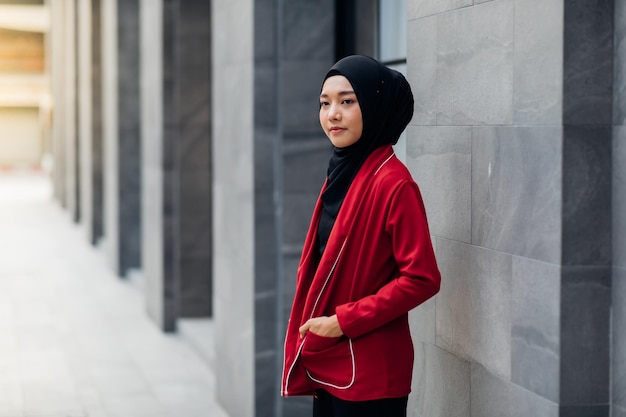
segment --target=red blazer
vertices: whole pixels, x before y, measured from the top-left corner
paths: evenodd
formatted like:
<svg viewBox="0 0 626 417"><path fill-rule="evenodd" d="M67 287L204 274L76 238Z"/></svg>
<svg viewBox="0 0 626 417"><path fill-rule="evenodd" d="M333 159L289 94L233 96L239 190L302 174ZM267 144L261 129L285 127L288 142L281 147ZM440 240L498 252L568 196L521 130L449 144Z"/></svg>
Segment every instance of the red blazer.
<svg viewBox="0 0 626 417"><path fill-rule="evenodd" d="M298 270L296 290L285 341L282 396L311 395L319 387L344 400L359 401L407 396L410 392L413 362L413 346L408 323L408 311L422 303L439 291L440 277L433 250L424 207L418 187L405 166L395 157L390 145L374 151L359 170L344 200L321 260L316 245L322 203L318 198L306 238ZM299 327L312 317L329 316L336 313L344 336L337 338L322 337L309 331L303 339L298 334Z"/></svg>

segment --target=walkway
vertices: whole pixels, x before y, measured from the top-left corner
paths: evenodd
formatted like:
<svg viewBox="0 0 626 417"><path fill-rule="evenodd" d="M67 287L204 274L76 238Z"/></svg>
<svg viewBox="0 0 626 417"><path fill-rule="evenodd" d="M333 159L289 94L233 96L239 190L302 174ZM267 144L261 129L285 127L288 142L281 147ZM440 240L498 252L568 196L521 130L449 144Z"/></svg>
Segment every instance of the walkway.
<svg viewBox="0 0 626 417"><path fill-rule="evenodd" d="M106 264L102 253L88 245L81 227L70 222L69 217L51 197L50 186L46 178L32 174L0 175L0 417L226 417L214 400L215 378L208 364L180 335L165 335L146 317L141 291L128 282L116 278Z"/></svg>

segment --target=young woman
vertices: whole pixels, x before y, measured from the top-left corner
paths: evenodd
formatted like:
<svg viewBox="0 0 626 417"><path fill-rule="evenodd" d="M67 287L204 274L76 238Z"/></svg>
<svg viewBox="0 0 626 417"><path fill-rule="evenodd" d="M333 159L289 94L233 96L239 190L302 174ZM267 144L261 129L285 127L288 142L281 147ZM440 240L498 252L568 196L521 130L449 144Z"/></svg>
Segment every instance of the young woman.
<svg viewBox="0 0 626 417"><path fill-rule="evenodd" d="M314 210L298 270L296 291L286 335L282 391L283 396L314 395L314 416L327 417L405 416L413 365L413 349L407 312L439 292L440 276L433 251L424 207L418 187L407 169L395 156L392 148L411 119L413 112L413 98L409 84L401 74L366 56L349 56L336 63L326 74L320 96L320 124L334 146L327 177Z"/></svg>

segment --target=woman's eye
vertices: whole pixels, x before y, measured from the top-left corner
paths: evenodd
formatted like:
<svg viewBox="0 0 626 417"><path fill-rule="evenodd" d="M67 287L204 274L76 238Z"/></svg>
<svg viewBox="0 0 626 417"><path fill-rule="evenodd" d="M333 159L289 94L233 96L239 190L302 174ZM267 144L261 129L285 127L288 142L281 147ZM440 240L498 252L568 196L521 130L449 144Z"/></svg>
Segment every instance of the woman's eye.
<svg viewBox="0 0 626 417"><path fill-rule="evenodd" d="M345 99L344 101L343 99L343 104L351 104L355 101L351 99Z"/></svg>
<svg viewBox="0 0 626 417"><path fill-rule="evenodd" d="M329 105L329 103L325 101L321 101L323 102L320 102L320 107L324 107L328 105Z"/></svg>

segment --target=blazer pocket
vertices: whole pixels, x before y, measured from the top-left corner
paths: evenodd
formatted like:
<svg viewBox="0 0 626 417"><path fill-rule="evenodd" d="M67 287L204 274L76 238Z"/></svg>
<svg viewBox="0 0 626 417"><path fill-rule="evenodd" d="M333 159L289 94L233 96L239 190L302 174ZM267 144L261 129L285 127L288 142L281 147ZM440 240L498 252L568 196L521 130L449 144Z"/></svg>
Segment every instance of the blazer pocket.
<svg viewBox="0 0 626 417"><path fill-rule="evenodd" d="M336 389L347 389L352 386L356 377L355 370L355 360L352 341L344 336L336 338L320 336L309 331L306 336L301 353L301 360L309 378L314 381L322 385L332 387Z"/></svg>

